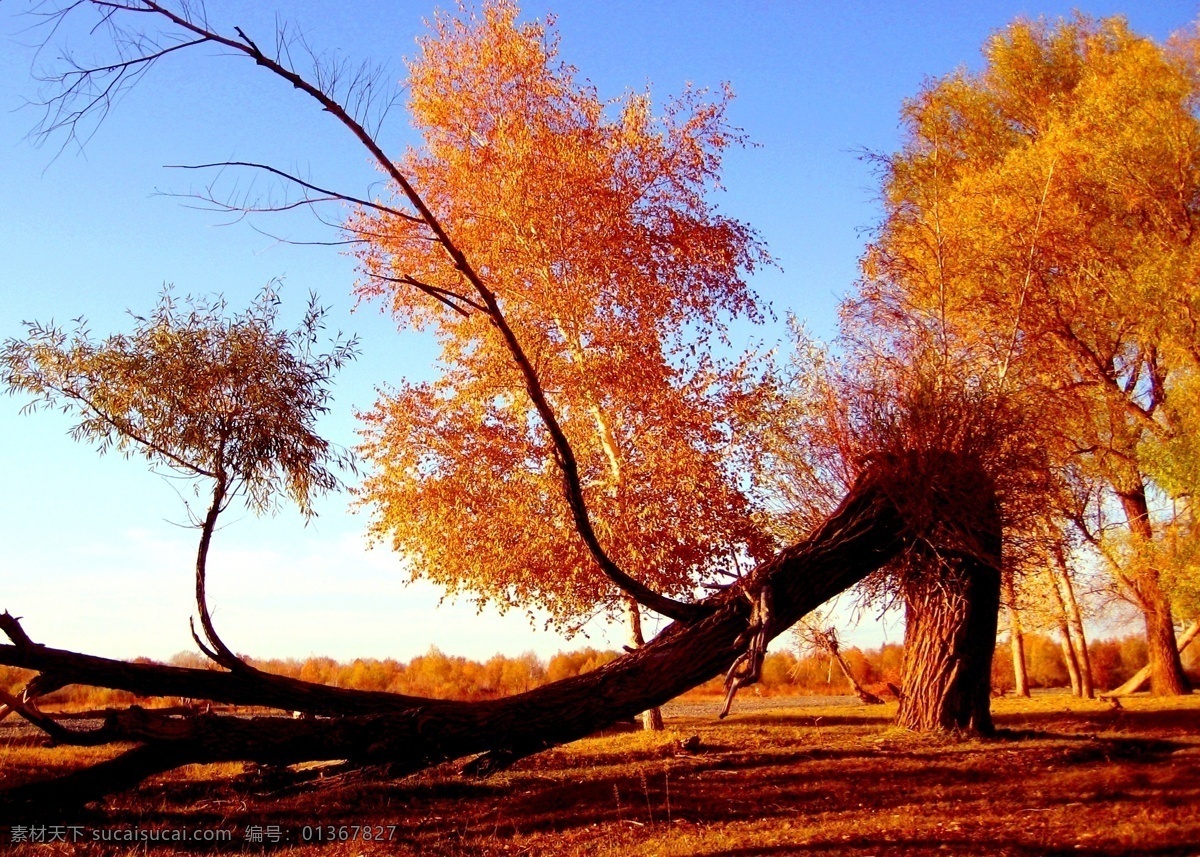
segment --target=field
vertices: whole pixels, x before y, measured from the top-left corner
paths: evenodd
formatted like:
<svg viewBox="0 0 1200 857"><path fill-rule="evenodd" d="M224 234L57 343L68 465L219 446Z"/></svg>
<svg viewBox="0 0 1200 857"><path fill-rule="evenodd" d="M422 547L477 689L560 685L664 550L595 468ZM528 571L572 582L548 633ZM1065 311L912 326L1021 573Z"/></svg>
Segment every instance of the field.
<svg viewBox="0 0 1200 857"><path fill-rule="evenodd" d="M888 726L895 705L867 707L845 701L745 700L725 722L713 719L716 703L678 703L669 708L667 733L631 732L592 738L525 760L506 773L484 780L463 779L452 765L394 782L376 772L344 772L335 765L294 771L246 770L241 764L187 768L157 779L53 828L0 819L0 849L16 855L186 853L500 855L830 855L973 854L1200 855L1200 694L1177 700L1126 699L1121 707L1054 694L1029 700L999 699L993 704L1001 736L988 740L912 736ZM94 750L47 747L7 723L0 735L0 784L66 771L102 757ZM130 837L171 837L181 832L223 842L130 842ZM10 845L15 836L58 841Z"/></svg>

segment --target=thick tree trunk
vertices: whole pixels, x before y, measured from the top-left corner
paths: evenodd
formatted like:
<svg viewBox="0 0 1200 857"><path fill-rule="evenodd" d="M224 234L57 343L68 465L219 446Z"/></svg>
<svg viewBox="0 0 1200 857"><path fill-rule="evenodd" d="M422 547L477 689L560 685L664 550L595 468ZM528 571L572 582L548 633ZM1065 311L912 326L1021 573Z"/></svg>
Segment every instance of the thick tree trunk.
<svg viewBox="0 0 1200 857"><path fill-rule="evenodd" d="M284 764L344 758L356 763L389 763L397 774L480 753L467 769L478 774L500 768L523 756L581 737L661 704L727 670L747 649L759 629L752 625L763 590L771 592L769 621L761 637L769 640L795 623L799 618L894 558L906 544L904 519L891 498L897 470L911 491L900 460L868 470L825 524L810 537L759 566L742 586L715 594L696 605L704 617L692 623L672 623L646 645L594 671L505 699L472 703L418 698L326 687L249 671L219 672L120 662L34 645L7 614L2 626L14 644L0 646L0 663L41 671L30 693L74 683L123 689L146 695L182 696L336 715L333 719L252 718L212 715L186 718L166 717L136 708L113 714L100 730L71 737L74 743L97 744L132 741L143 745L105 765L121 775L110 780L89 772L51 784L21 788L6 794L8 804L77 804L155 773L189 763L242 760Z"/></svg>
<svg viewBox="0 0 1200 857"><path fill-rule="evenodd" d="M826 523L808 538L759 566L741 583L693 605L700 620L669 624L654 640L595 671L503 699L470 703L327 687L246 670L222 672L120 662L49 648L29 640L13 617L0 614L0 627L14 643L0 646L0 664L38 670L25 699L72 682L126 690L144 695L181 696L334 715L326 720L212 715L180 717L134 708L111 714L100 729L84 732L45 727L58 742L91 745L131 742L141 745L110 762L51 783L33 784L1 793L0 804L27 810L74 806L183 764L241 760L283 765L340 758L355 764L386 764L395 776L472 755L463 772L488 773L527 755L582 737L660 704L740 664L745 681L754 680L766 643L812 610L911 548L915 538L928 547L947 529L929 522L960 511L965 497L990 491L990 480L976 470L941 468L942 461L915 454L877 457ZM939 651L910 663L923 667L910 681L914 703L905 712L905 723L918 728L990 729L989 686L1000 594L998 524L993 516L988 522L970 521L962 528L978 532L979 551L933 547L950 561L941 569L955 598L927 598L926 620L949 614L951 621L914 622L913 642L944 639L938 632L951 628L945 676L937 672ZM912 511L901 499L924 486L933 500Z"/></svg>
<svg viewBox="0 0 1200 857"><path fill-rule="evenodd" d="M1152 586L1143 587L1143 592L1147 597L1143 609L1146 627L1148 660L1150 672L1150 693L1155 696L1183 695L1190 693L1190 685L1183 668L1174 633L1174 621L1168 599L1155 578Z"/></svg>
<svg viewBox="0 0 1200 857"><path fill-rule="evenodd" d="M897 725L917 731L961 731L988 735L994 731L990 714L991 672L996 640L1001 591L1000 558L1000 529L998 511L993 503L986 510L987 519L971 522L977 544L973 551L922 551L928 558L926 573L910 573L904 584L906 619L903 694L897 716Z"/></svg>
<svg viewBox="0 0 1200 857"><path fill-rule="evenodd" d="M1168 596L1162 587L1159 570L1152 565L1134 569L1127 581L1144 616L1150 674L1150 692L1156 696L1184 695L1191 691L1181 661L1173 632L1174 621ZM1139 477L1133 490L1118 493L1134 539L1147 548L1153 544L1154 536L1144 486Z"/></svg>
<svg viewBox="0 0 1200 857"><path fill-rule="evenodd" d="M1030 692L1027 672L1023 630L1016 604L1016 593L1011 574L1004 575L1004 594L1010 633L1010 645L1014 671L1014 691L1019 697L1030 697Z"/></svg>
<svg viewBox="0 0 1200 857"><path fill-rule="evenodd" d="M642 627L640 610L638 604L630 598L626 600L626 611L629 628L629 634L630 648L636 649L646 645ZM653 707L641 713L642 726L645 731L663 731L665 727L660 707Z"/></svg>

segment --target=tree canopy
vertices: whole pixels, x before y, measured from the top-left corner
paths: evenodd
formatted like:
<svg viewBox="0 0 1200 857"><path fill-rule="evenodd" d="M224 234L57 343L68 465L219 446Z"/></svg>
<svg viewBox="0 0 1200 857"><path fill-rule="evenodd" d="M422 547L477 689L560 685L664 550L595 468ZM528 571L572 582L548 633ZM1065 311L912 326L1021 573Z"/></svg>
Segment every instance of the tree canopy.
<svg viewBox="0 0 1200 857"><path fill-rule="evenodd" d="M903 108L907 139L902 150L882 161L886 218L864 261L864 280L855 311L877 330L888 331L901 354L924 354L937 364L970 366L975 383L1019 397L1040 419L1041 442L1075 484L1084 505L1058 510L1102 550L1114 547L1106 523L1123 516L1125 530L1142 559L1153 544L1163 545L1164 527L1190 528L1190 507L1155 504L1174 491L1168 473L1186 474L1189 452L1180 430L1191 406L1183 392L1195 372L1196 244L1193 238L1200 210L1200 127L1195 114L1198 81L1193 37L1182 37L1166 47L1132 33L1121 19L1074 19L1055 23L1019 21L993 36L985 48L986 67L978 73L961 71L930 83ZM1157 688L1176 691L1183 686L1161 563L1124 560L1113 565L1128 594L1146 614Z"/></svg>
<svg viewBox="0 0 1200 857"><path fill-rule="evenodd" d="M168 290L150 314L134 317L134 330L95 341L82 319L71 333L56 325L29 323L27 338L6 340L0 352L0 380L10 393L33 396L25 408L56 407L79 417L71 432L75 440L95 442L102 453L112 448L127 456L136 454L179 475L222 482L226 498L244 497L253 509L268 512L281 493L293 500L304 514L312 515L314 498L340 485L336 470L352 460L316 432L315 421L326 411L334 375L356 353L356 340L336 340L328 354L316 353L324 312L313 299L299 325L292 331L276 329L280 302L275 289L265 289L248 309L230 316L223 298L179 301Z"/></svg>
<svg viewBox="0 0 1200 857"><path fill-rule="evenodd" d="M579 460L583 491L602 543L620 566L658 591L685 596L712 571L764 549L733 462L753 403L754 361L724 362L710 355L731 317L757 318L761 311L743 276L768 257L748 226L719 213L708 199L719 178L721 153L742 138L724 119L729 95L690 90L654 118L648 92L607 103L558 58L556 40L545 24L518 23L515 3L491 1L477 18L438 13L409 68L409 108L424 142L401 162L455 242L485 276L516 335L529 346L541 383ZM549 435L539 423L508 349L485 312L460 298L461 276L418 222L375 210L362 210L350 224L353 235L367 236L359 294L387 301L400 324L433 327L441 344L442 375L431 383L396 385L368 415L364 456L376 468L366 479L362 499L375 511L371 531L407 558L414 574L505 607L539 605L561 624L619 604L619 591L595 572L595 562L576 534Z"/></svg>
<svg viewBox="0 0 1200 857"><path fill-rule="evenodd" d="M197 643L218 662L230 667L243 664L221 640L212 623L206 596L207 554L219 515L238 497L258 512L270 510L282 493L294 501L306 517L314 514L313 500L340 485L337 469L354 466L351 454L332 445L317 433L315 422L326 411L333 375L356 354L357 340L337 337L326 354L316 352L325 314L312 295L302 321L291 332L277 328L280 299L270 286L246 310L229 316L223 298L177 301L168 289L149 316L134 316L134 331L95 342L81 319L71 335L56 325L29 324L27 338L6 340L0 350L0 380L11 394L33 395L27 409L51 405L79 418L71 432L76 440L95 442L102 453L110 449L143 456L154 466L205 484L210 490L205 514L191 513L201 532L195 568L196 604L208 648L196 637Z"/></svg>

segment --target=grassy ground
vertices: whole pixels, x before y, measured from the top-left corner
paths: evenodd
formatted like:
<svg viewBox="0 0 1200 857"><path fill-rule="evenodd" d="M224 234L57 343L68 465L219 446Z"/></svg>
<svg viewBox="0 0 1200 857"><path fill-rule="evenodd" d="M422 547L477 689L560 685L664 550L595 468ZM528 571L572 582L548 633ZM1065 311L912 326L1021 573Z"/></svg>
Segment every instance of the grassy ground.
<svg viewBox="0 0 1200 857"><path fill-rule="evenodd" d="M1126 699L1122 710L1065 696L997 700L993 706L1002 737L986 741L914 736L888 726L895 706L811 706L745 711L722 722L681 707L661 735L634 733L589 739L525 760L512 770L487 780L463 779L449 766L398 782L320 767L301 773L245 772L240 764L183 769L80 815L63 834L68 842L9 845L20 819L0 819L0 850L16 855L75 854L263 853L298 855L418 854L423 855L680 855L1119 854L1200 854L1200 699L1199 695L1177 700ZM102 758L106 751L39 748L26 739L0 739L0 784L9 784ZM99 842L92 840L181 830L230 836L224 844ZM690 736L699 736L698 750L680 747Z"/></svg>

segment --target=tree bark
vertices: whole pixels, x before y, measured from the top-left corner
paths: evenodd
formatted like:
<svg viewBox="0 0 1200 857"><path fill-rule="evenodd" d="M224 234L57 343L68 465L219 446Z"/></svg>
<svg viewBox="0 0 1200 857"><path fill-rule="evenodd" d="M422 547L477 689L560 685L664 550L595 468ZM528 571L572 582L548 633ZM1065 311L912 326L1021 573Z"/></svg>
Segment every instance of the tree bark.
<svg viewBox="0 0 1200 857"><path fill-rule="evenodd" d="M1064 556L1063 557L1061 544L1058 548L1057 566L1058 574L1054 582L1056 590L1060 591L1064 603L1070 640L1080 674L1080 696L1089 699L1094 698L1095 694L1089 651L1080 609Z"/></svg>
<svg viewBox="0 0 1200 857"><path fill-rule="evenodd" d="M985 519L970 522L975 544L974 550L923 550L925 573L911 572L904 582L906 617L903 694L897 716L898 725L916 731L949 731L991 734L994 730L990 714L991 672L996 640L1001 590L1000 559L1000 527L998 509L993 501L977 512Z"/></svg>
<svg viewBox="0 0 1200 857"><path fill-rule="evenodd" d="M1067 608L1053 567L1047 568L1050 594L1056 608L1054 618L1060 637L1060 644L1073 695L1079 697L1083 696L1083 684L1081 670L1067 617ZM1065 562L1060 552L1057 558L1060 568Z"/></svg>
<svg viewBox="0 0 1200 857"><path fill-rule="evenodd" d="M1082 684L1080 667L1072 644L1070 631L1065 619L1060 618L1058 624L1060 644L1071 687L1072 695L1082 697Z"/></svg>
<svg viewBox="0 0 1200 857"><path fill-rule="evenodd" d="M1149 681L1151 677L1151 669L1148 665L1140 670L1126 682L1118 687L1100 694L1101 698L1109 698L1129 695L1142 689ZM1177 645L1178 652L1181 654L1187 647L1200 633L1200 621L1196 621L1189 626L1179 639Z"/></svg>
<svg viewBox="0 0 1200 857"><path fill-rule="evenodd" d="M1144 616L1150 674L1150 693L1155 696L1183 695L1190 692L1190 686L1183 668L1174 636L1174 621L1168 596L1162 587L1159 570L1150 565L1135 570L1129 577L1128 582ZM1118 493L1134 539L1147 549L1153 544L1154 536L1144 485L1139 476L1133 489Z"/></svg>

